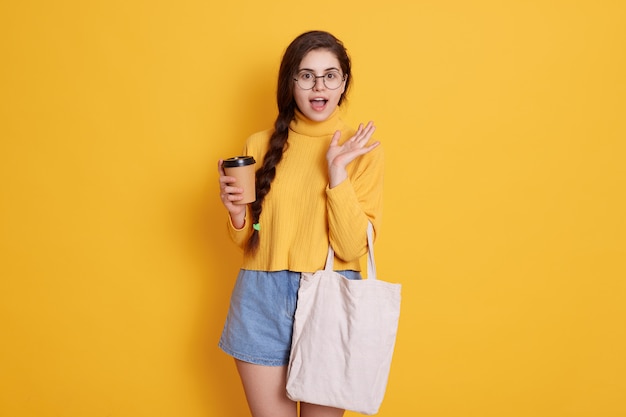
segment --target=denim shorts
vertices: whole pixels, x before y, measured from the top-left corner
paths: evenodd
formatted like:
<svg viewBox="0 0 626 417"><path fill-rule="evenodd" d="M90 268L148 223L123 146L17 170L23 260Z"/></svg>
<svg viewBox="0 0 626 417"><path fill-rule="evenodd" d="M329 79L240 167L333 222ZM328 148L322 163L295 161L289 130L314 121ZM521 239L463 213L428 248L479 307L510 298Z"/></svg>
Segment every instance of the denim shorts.
<svg viewBox="0 0 626 417"><path fill-rule="evenodd" d="M272 272L241 269L231 296L230 305L223 331L218 345L223 351L237 359L254 364L269 366L283 366L289 363L293 323L300 280L300 272L284 271L276 271ZM356 271L337 271L349 279L361 279L360 273Z"/></svg>

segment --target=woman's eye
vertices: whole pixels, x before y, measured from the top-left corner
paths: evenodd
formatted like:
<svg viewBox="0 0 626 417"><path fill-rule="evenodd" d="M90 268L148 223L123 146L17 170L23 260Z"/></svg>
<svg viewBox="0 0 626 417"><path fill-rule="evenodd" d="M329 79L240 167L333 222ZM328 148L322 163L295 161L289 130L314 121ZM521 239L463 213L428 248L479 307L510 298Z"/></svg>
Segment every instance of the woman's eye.
<svg viewBox="0 0 626 417"><path fill-rule="evenodd" d="M313 76L311 73L302 73L300 76L301 79L305 80L309 80L314 77Z"/></svg>

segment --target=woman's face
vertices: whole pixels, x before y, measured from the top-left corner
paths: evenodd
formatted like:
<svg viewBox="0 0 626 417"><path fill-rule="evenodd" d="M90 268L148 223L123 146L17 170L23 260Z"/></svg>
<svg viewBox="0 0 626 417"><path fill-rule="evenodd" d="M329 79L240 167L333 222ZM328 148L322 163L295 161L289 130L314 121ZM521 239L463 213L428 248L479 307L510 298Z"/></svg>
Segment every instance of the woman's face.
<svg viewBox="0 0 626 417"><path fill-rule="evenodd" d="M314 88L307 90L302 89L298 85L294 86L294 98L298 108L305 116L311 120L320 122L326 120L335 110L341 97L345 90L345 80L342 80L339 87L333 90L326 87L322 78L316 78ZM333 53L324 49L319 49L308 52L304 57L300 63L298 73L305 71L309 71L317 77L323 76L333 71L343 75L339 61Z"/></svg>

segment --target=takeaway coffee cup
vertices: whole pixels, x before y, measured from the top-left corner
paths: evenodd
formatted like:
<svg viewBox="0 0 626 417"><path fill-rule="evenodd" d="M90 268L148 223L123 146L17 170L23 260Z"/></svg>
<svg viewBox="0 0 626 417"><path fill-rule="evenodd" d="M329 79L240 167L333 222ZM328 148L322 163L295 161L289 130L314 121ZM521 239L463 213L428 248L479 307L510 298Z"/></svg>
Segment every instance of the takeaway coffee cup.
<svg viewBox="0 0 626 417"><path fill-rule="evenodd" d="M255 184L255 162L256 162L252 156L237 156L223 160L223 167L226 175L236 178L236 181L230 185L241 188L244 190L242 195L244 199L234 202L234 204L247 204L256 201Z"/></svg>

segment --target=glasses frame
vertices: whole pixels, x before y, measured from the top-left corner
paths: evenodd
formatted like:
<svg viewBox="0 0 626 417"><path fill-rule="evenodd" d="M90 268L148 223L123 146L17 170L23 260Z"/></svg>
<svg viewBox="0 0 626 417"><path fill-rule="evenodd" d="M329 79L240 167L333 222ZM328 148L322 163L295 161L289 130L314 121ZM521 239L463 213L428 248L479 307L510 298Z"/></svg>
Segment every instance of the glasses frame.
<svg viewBox="0 0 626 417"><path fill-rule="evenodd" d="M342 84L347 78L345 74L342 74L338 71L330 71L320 76L315 75L312 71L308 71L300 71L293 79L298 87L302 90L311 90L316 87L317 83L317 79L322 78L322 80L324 87L330 90L336 90L340 88ZM312 74L314 78L313 77L314 83L310 88L304 88L299 84L297 75L302 72L306 72ZM333 88L326 86L326 76L332 72L336 72L341 75L341 81L337 87Z"/></svg>

